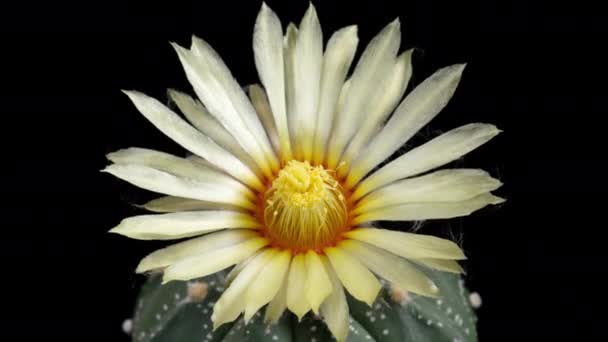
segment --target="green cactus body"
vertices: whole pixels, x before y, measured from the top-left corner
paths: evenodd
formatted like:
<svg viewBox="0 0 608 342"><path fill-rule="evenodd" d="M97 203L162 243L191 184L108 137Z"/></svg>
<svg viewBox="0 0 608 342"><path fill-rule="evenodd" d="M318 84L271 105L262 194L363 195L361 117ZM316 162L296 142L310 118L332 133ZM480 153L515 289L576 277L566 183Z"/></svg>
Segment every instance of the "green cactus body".
<svg viewBox="0 0 608 342"><path fill-rule="evenodd" d="M161 286L161 275L152 275L142 289L136 304L132 335L133 341L151 342L195 341L200 342L223 341L275 341L318 342L335 340L321 319L309 312L300 323L293 314L286 312L278 322L272 325L264 323L264 312L258 312L246 325L241 317L233 323L225 324L214 331L211 317L213 306L225 289L225 273L220 273L189 282L173 281ZM349 297L349 305L351 317L348 342L381 341L435 342L439 341L460 342L477 342L476 316L469 302L469 295L463 281L458 275L425 270L441 291L441 298L428 298L390 288L387 283L372 307ZM193 284L204 284L205 293L193 293Z"/></svg>

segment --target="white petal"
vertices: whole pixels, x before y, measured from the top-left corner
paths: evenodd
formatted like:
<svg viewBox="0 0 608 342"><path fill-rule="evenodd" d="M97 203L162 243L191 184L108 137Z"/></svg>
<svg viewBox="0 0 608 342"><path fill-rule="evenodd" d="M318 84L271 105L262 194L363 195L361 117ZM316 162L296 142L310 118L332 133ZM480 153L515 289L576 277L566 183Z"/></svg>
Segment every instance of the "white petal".
<svg viewBox="0 0 608 342"><path fill-rule="evenodd" d="M255 64L261 81L267 92L278 134L281 148L281 156L284 161L292 159L292 155L286 110L286 90L284 70L283 51L283 35L280 21L276 14L263 3L255 24L253 39L253 45L255 60Z"/></svg>
<svg viewBox="0 0 608 342"><path fill-rule="evenodd" d="M214 324L214 329L225 323L234 321L245 308L245 302L243 298L248 288L262 269L276 253L275 249L268 248L263 251L251 259L243 269L230 284L215 304L211 318Z"/></svg>
<svg viewBox="0 0 608 342"><path fill-rule="evenodd" d="M227 210L238 211L243 209L236 206L221 203L196 200L186 198L170 196L164 196L150 201L140 206L149 211L161 213L207 210Z"/></svg>
<svg viewBox="0 0 608 342"><path fill-rule="evenodd" d="M323 39L320 24L314 6L309 2L309 7L300 24L294 52L295 99L294 112L289 114L291 119L290 123L292 128L294 145L298 157L308 160L312 159L312 151L318 106L321 74L323 59Z"/></svg>
<svg viewBox="0 0 608 342"><path fill-rule="evenodd" d="M196 93L207 109L227 130L237 140L239 144L252 158L266 176L271 172L270 166L266 160L264 151L254 132L247 126L245 119L246 114L238 110L250 110L255 115L254 111L249 101L217 54L202 40L193 37L192 43L193 47L191 52L177 45L173 44L184 69L187 77Z"/></svg>
<svg viewBox="0 0 608 342"><path fill-rule="evenodd" d="M273 299L269 302L266 308L264 321L271 324L276 324L279 320L287 308L287 279L284 279L283 283L280 289Z"/></svg>
<svg viewBox="0 0 608 342"><path fill-rule="evenodd" d="M342 241L339 246L354 256L374 273L386 280L404 289L424 296L437 297L438 293L437 287L427 276L406 260L398 256L378 247L351 239Z"/></svg>
<svg viewBox="0 0 608 342"><path fill-rule="evenodd" d="M290 140L291 138L292 153L295 159L296 150L294 132L294 116L296 104L296 90L295 86L296 82L295 71L296 68L295 63L295 52L298 30L294 23L290 23L287 28L284 38L283 43L284 69L285 81L285 93L287 118Z"/></svg>
<svg viewBox="0 0 608 342"><path fill-rule="evenodd" d="M471 213L491 204L500 204L505 200L489 193L486 193L467 200L455 202L441 202L411 203L384 207L361 214L353 219L353 224L360 224L366 222L382 220L389 221L413 221L433 219L444 219L470 215Z"/></svg>
<svg viewBox="0 0 608 342"><path fill-rule="evenodd" d="M323 262L333 285L333 289L330 294L320 308L320 312L329 329L338 342L345 342L347 338L349 326L349 310L344 290L338 277L326 257L323 256Z"/></svg>
<svg viewBox="0 0 608 342"><path fill-rule="evenodd" d="M389 114L394 110L404 94L412 74L411 56L413 50L410 49L399 56L394 64L391 72L388 76L382 87L378 87L374 97L370 102L374 104L365 115L365 123L359 126L357 132L353 137L343 155L342 160L346 166L338 169L338 173L339 177L344 177L347 173L350 166L371 139L381 128Z"/></svg>
<svg viewBox="0 0 608 342"><path fill-rule="evenodd" d="M161 214L133 216L123 219L119 225L109 231L118 234L137 239L148 240L152 239L159 240L175 239L200 235L210 231L227 228L249 228L254 229L263 227L258 220L250 215L245 213L228 211L198 211L194 212L185 212Z"/></svg>
<svg viewBox="0 0 608 342"><path fill-rule="evenodd" d="M168 92L169 96L192 125L220 146L228 151L244 163L251 169L255 171L259 170L251 157L239 144L236 140L204 107L200 102L185 94L176 90L170 89Z"/></svg>
<svg viewBox="0 0 608 342"><path fill-rule="evenodd" d="M168 173L144 166L132 164L122 165L116 163L105 168L102 172L107 172L115 176L139 187L148 190L169 195L194 199L228 204L242 207L248 209L255 209L255 205L250 201L245 193L240 189L234 188L227 184L219 184L216 182L206 182L175 176Z"/></svg>
<svg viewBox="0 0 608 342"><path fill-rule="evenodd" d="M371 191L399 179L410 177L436 168L457 159L490 140L501 132L494 125L477 123L462 126L445 133L420 146L415 148L387 164L362 181L357 187L353 195L355 201ZM358 177L349 176L346 181L347 187L353 187L357 182Z"/></svg>
<svg viewBox="0 0 608 342"><path fill-rule="evenodd" d="M262 184L253 171L249 169L246 165L220 146L216 144L207 137L188 124L176 114L158 101L141 93L133 91L124 91L133 102L140 112L160 130L169 137L191 152L205 159L214 165L248 185L260 190L264 188Z"/></svg>
<svg viewBox="0 0 608 342"><path fill-rule="evenodd" d="M396 205L410 203L433 202L454 202L466 200L497 189L502 185L500 181L490 176L487 172L477 169L446 169L422 176L398 181L374 191L364 197L357 203L353 214L365 213L374 209Z"/></svg>
<svg viewBox="0 0 608 342"><path fill-rule="evenodd" d="M268 239L257 237L241 243L206 252L178 261L165 269L163 277L163 284L173 280L188 280L204 276L215 273L246 259L255 252L269 243Z"/></svg>
<svg viewBox="0 0 608 342"><path fill-rule="evenodd" d="M374 104L369 101L381 81L385 79L392 69L400 43L400 24L398 18L388 25L368 44L357 65L350 80L349 92L342 109L336 118L328 148L328 167L335 170L343 151L356 130L360 125L364 115L368 112L368 108Z"/></svg>
<svg viewBox="0 0 608 342"><path fill-rule="evenodd" d="M247 323L259 309L268 303L277 295L283 284L288 271L291 259L291 251L287 250L281 250L274 255L260 272L248 288L244 299L246 303L245 308L244 319Z"/></svg>
<svg viewBox="0 0 608 342"><path fill-rule="evenodd" d="M259 235L255 231L247 229L230 229L209 234L172 245L168 247L157 250L143 258L140 262L136 270L137 273L141 273L164 268L180 260L202 253L206 253L213 250L240 243Z"/></svg>
<svg viewBox="0 0 608 342"><path fill-rule="evenodd" d="M223 173L218 170L192 161L187 159L174 156L170 154L143 148L129 148L120 150L108 154L107 158L111 161L117 164L128 164L141 165L169 173L176 176L202 182L208 182L226 186L240 191L249 198L255 198L255 194L247 187L233 178Z"/></svg>
<svg viewBox="0 0 608 342"><path fill-rule="evenodd" d="M319 105L317 116L316 128L314 137L313 160L316 164L321 164L324 160L329 136L338 106L338 100L346 77L354 57L358 43L357 31L357 27L353 25L341 29L334 33L328 41L325 53L323 57L323 63L319 99Z"/></svg>
<svg viewBox="0 0 608 342"><path fill-rule="evenodd" d="M274 151L278 153L281 149L278 132L266 93L262 87L258 84L248 86L248 94L253 105L263 125L272 145Z"/></svg>
<svg viewBox="0 0 608 342"><path fill-rule="evenodd" d="M359 156L353 164L349 178L353 178L351 182L357 182L370 171L393 153L439 113L445 106L453 94L459 82L465 66L464 63L443 68L433 74L414 89L401 103L384 127Z"/></svg>

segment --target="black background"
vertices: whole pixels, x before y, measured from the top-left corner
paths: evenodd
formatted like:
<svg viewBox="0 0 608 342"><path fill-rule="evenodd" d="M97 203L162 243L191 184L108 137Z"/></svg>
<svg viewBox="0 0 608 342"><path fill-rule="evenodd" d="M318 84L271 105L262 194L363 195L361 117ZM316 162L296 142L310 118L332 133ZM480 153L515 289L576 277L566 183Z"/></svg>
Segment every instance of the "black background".
<svg viewBox="0 0 608 342"><path fill-rule="evenodd" d="M2 163L2 284L2 331L12 336L7 340L26 340L30 336L85 340L128 341L121 331L122 320L130 316L134 297L143 278L133 273L139 259L163 243L137 241L105 233L124 217L138 212L133 206L151 195L98 171L106 165L104 154L120 148L134 146L153 148L178 154L184 152L139 115L119 89L137 89L166 102L166 88L171 87L191 92L169 40L188 46L191 33L206 39L221 55L241 85L257 82L250 39L260 1L222 1L176 2L124 2L24 4L3 10L1 67ZM464 159L464 166L485 168L506 184L498 193L508 199L507 203L449 223L449 232L461 241L467 253L467 285L483 297L479 326L481 340L542 340L570 336L577 340L599 340L605 330L597 321L605 310L605 222L601 219L606 201L603 162L606 158L603 99L606 93L605 12L580 1L573 5L531 2L498 2L368 1L357 3L314 0L327 39L332 31L349 24L359 24L359 53L374 34L395 17L402 18L403 48L416 47L413 84L418 83L438 67L468 61L462 82L449 106L416 138L422 140L469 121L494 123L505 132ZM284 22L299 22L308 2L268 1ZM434 223L421 231L435 232Z"/></svg>

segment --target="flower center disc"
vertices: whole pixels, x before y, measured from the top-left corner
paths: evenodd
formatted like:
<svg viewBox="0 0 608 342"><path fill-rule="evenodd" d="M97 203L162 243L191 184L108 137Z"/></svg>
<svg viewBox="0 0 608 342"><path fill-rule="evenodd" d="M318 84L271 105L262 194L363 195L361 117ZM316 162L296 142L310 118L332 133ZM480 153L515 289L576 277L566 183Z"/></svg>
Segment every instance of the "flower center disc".
<svg viewBox="0 0 608 342"><path fill-rule="evenodd" d="M335 242L338 234L345 228L348 215L346 201L339 182L326 170L321 166L311 166L307 160L303 162L292 160L282 169L265 194L264 218L269 237L279 246L292 249L297 252L311 249L318 250Z"/></svg>

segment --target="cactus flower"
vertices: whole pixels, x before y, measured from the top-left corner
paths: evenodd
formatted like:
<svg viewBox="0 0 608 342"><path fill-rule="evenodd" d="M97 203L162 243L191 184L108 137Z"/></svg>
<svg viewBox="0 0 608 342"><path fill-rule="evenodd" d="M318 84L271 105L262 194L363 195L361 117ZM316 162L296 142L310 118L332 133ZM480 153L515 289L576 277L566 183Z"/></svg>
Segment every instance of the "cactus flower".
<svg viewBox="0 0 608 342"><path fill-rule="evenodd" d="M136 272L163 271L163 282L203 277L231 267L226 290L215 304L212 319L216 328L243 315L246 321L266 305L265 318L273 323L288 309L300 318L311 311L320 316L339 342L347 339L349 314L345 291L371 306L381 290L380 278L403 290L429 297L441 296L437 287L417 266L455 273L463 272L457 261L466 258L462 250L452 241L426 235L376 228L374 221L411 221L460 217L504 200L490 193L502 184L480 169L436 169L479 147L500 132L493 124L470 123L445 133L380 166L444 108L455 90L465 65L453 65L438 70L403 97L411 75L411 50L400 53L400 21L392 21L371 40L349 75L358 43L356 26L348 26L333 33L324 48L321 26L312 4L297 27L291 23L284 33L279 18L263 4L254 27L253 44L255 63L262 84L241 88L217 53L204 40L194 37L189 49L172 44L198 99L171 89L168 94L185 119L160 102L137 91L125 91L138 110L162 132L193 154L185 158L142 148L127 148L107 155L112 163L104 171L139 187L166 195L143 205L156 214L128 217L110 231L135 239L166 240L190 238L151 253L140 262Z"/></svg>

